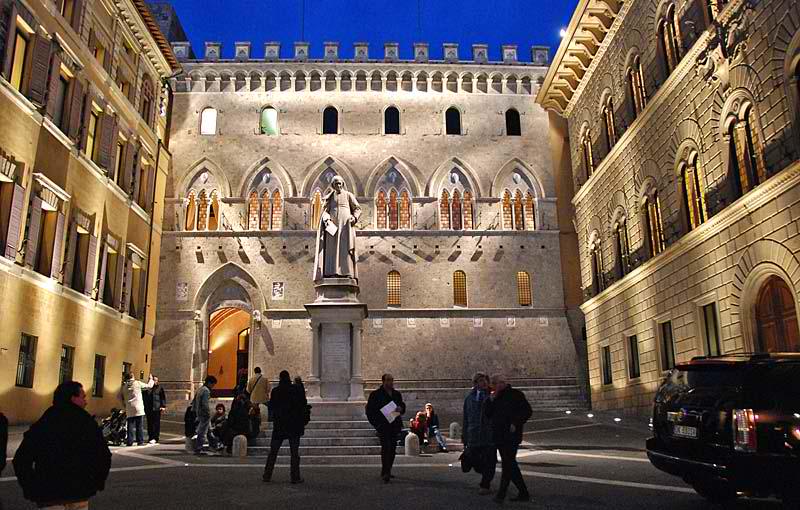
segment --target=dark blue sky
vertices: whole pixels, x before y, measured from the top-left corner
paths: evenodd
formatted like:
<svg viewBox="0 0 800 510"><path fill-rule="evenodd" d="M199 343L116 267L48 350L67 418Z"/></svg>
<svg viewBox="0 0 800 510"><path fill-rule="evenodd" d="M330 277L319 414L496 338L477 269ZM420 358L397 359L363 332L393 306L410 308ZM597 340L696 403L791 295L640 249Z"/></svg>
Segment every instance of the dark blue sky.
<svg viewBox="0 0 800 510"><path fill-rule="evenodd" d="M471 44L476 43L490 44L490 59L499 61L501 44L518 44L520 60L530 61L530 45L549 45L553 56L559 43L559 29L567 25L578 0L393 0L305 0L305 22L304 39L311 43L311 58L322 58L323 41L340 41L340 58L353 58L352 42L365 41L370 42L370 57L383 58L383 42L400 42L401 58L411 58L413 41L429 42L431 58L441 58L443 42L456 42L460 44L459 52L462 59L471 59ZM205 41L223 41L223 57L232 57L234 41L251 41L253 45L252 56L263 57L263 42L274 40L282 42L282 57L291 58L293 41L302 40L301 24L302 0L172 0L197 55L202 56ZM421 16L417 15L421 5Z"/></svg>

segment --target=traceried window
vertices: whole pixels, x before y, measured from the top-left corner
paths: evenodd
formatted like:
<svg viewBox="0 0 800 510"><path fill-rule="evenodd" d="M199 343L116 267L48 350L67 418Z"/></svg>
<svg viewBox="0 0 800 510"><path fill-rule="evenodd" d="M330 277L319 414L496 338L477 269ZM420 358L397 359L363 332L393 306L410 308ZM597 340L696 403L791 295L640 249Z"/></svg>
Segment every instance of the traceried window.
<svg viewBox="0 0 800 510"><path fill-rule="evenodd" d="M509 136L521 136L521 124L520 113L516 109L510 108L505 113L506 135Z"/></svg>
<svg viewBox="0 0 800 510"><path fill-rule="evenodd" d="M533 194L529 189L523 194L522 190L516 189L513 193L506 188L501 201L503 230L535 230L535 204Z"/></svg>
<svg viewBox="0 0 800 510"><path fill-rule="evenodd" d="M410 229L410 205L409 193L406 189L402 189L399 193L394 187L387 191L383 189L379 189L375 202L375 208L376 228L380 230L387 230Z"/></svg>
<svg viewBox="0 0 800 510"><path fill-rule="evenodd" d="M532 293L530 277L529 273L523 271L517 273L517 278L518 300L520 306L531 306L532 302Z"/></svg>
<svg viewBox="0 0 800 510"><path fill-rule="evenodd" d="M399 272L394 269L387 274L387 305L390 306L397 307L401 306L401 276Z"/></svg>
<svg viewBox="0 0 800 510"><path fill-rule="evenodd" d="M681 58L680 51L680 44L675 9L675 5L670 5L665 16L661 20L658 27L659 44L662 62L667 76L673 72Z"/></svg>
<svg viewBox="0 0 800 510"><path fill-rule="evenodd" d="M698 166L698 154L693 151L686 160L680 163L680 171L683 188L683 204L686 215L687 229L690 231L702 224L707 219L705 206L704 191L701 183L702 181Z"/></svg>
<svg viewBox="0 0 800 510"><path fill-rule="evenodd" d="M217 111L213 108L205 108L201 113L200 135L217 135Z"/></svg>
<svg viewBox="0 0 800 510"><path fill-rule="evenodd" d="M633 60L633 62L627 73L627 77L628 95L632 108L633 117L636 118L645 108L647 99L640 59L638 55Z"/></svg>
<svg viewBox="0 0 800 510"><path fill-rule="evenodd" d="M616 142L617 137L616 136L615 119L614 112L613 101L610 95L609 96L604 103L602 110L603 125L604 127L607 147L606 145L607 152L610 152Z"/></svg>
<svg viewBox="0 0 800 510"><path fill-rule="evenodd" d="M323 125L322 134L339 134L339 113L337 109L332 106L328 106L323 112Z"/></svg>
<svg viewBox="0 0 800 510"><path fill-rule="evenodd" d="M591 131L587 130L581 139L580 145L581 149L581 157L584 169L586 181L591 177L595 170L592 149Z"/></svg>
<svg viewBox="0 0 800 510"><path fill-rule="evenodd" d="M455 306L468 307L467 298L467 280L465 272L460 270L458 270L453 273L453 281L454 303Z"/></svg>
<svg viewBox="0 0 800 510"><path fill-rule="evenodd" d="M272 107L266 107L261 111L260 118L260 133L266 135L279 135L278 120L278 111Z"/></svg>
<svg viewBox="0 0 800 510"><path fill-rule="evenodd" d="M260 230L265 231L282 229L283 204L282 195L275 178L268 169L264 169L256 175L250 186L251 190L247 199L247 224L249 230Z"/></svg>
<svg viewBox="0 0 800 510"><path fill-rule="evenodd" d="M461 135L462 133L461 113L456 107L451 107L446 110L445 115L445 119L446 135Z"/></svg>
<svg viewBox="0 0 800 510"><path fill-rule="evenodd" d="M763 154L758 132L754 106L750 106L744 109L744 114L738 117L734 116L728 127L728 131L731 168L731 175L737 197L745 194L765 181L767 177Z"/></svg>
<svg viewBox="0 0 800 510"><path fill-rule="evenodd" d="M400 134L400 111L395 107L391 106L386 108L384 112L384 134L390 135L391 134Z"/></svg>
<svg viewBox="0 0 800 510"><path fill-rule="evenodd" d="M440 230L470 230L474 228L474 196L469 183L464 173L455 166L452 170L447 183L450 188L443 189L440 193L439 209L440 211Z"/></svg>
<svg viewBox="0 0 800 510"><path fill-rule="evenodd" d="M658 194L659 193L655 192L646 198L642 208L644 225L645 243L647 243L648 252L650 257L655 256L662 252L665 246L664 241L660 205Z"/></svg>

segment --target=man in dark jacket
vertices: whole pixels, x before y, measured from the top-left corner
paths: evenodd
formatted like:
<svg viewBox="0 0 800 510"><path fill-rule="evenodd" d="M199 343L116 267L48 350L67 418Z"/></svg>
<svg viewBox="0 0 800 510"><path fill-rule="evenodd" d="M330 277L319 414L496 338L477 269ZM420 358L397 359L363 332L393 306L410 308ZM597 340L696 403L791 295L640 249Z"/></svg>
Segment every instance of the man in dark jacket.
<svg viewBox="0 0 800 510"><path fill-rule="evenodd" d="M487 495L491 493L491 483L495 475L497 454L493 441L491 424L485 413L485 409L489 399L489 385L488 376L479 372L473 378L474 387L465 399L463 411L463 435L462 440L466 454L470 455L475 461L482 476L480 484L479 495Z"/></svg>
<svg viewBox="0 0 800 510"><path fill-rule="evenodd" d="M383 374L382 379L382 386L370 393L366 407L367 418L372 426L376 429L380 439L382 468L381 475L384 483L389 483L391 476L391 471L396 454L396 447L398 436L402 429L402 423L401 416L407 411L400 392L394 390L394 380L392 374ZM382 410L392 402L396 409L387 417Z"/></svg>
<svg viewBox="0 0 800 510"><path fill-rule="evenodd" d="M58 386L54 395L53 404L25 434L13 460L14 470L25 497L42 507L86 502L99 491L103 490L111 466L111 454L94 419L84 409L86 405L86 395L81 384L72 380Z"/></svg>
<svg viewBox="0 0 800 510"><path fill-rule="evenodd" d="M289 373L285 370L280 372L278 386L272 389L268 403L270 415L274 419L272 436L269 453L262 478L263 482L270 482L279 450L284 440L288 440L290 448L290 473L291 483L295 484L304 482L300 475L300 464L299 447L300 437L304 434L307 400L303 391L292 383Z"/></svg>
<svg viewBox="0 0 800 510"><path fill-rule="evenodd" d="M523 427L532 415L532 410L524 394L507 383L504 376L498 374L492 377L492 385L494 390L486 407L486 416L491 420L493 441L501 457L502 471L500 487L495 497L496 502L502 502L505 498L509 483L513 482L518 490L518 495L510 501L530 501L530 496L516 459L517 452L522 441Z"/></svg>
<svg viewBox="0 0 800 510"><path fill-rule="evenodd" d="M151 389L144 394L144 401L147 420L148 439L151 444L158 443L160 439L160 430L161 416L166 407L167 402L164 389L160 386L158 377L153 377L154 385Z"/></svg>

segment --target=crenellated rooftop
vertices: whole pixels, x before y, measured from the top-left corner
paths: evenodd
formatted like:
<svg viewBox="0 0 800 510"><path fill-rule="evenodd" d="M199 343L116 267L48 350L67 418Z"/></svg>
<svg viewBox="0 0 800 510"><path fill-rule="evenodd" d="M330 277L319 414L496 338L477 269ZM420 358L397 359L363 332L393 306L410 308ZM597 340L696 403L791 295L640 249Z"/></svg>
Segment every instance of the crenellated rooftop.
<svg viewBox="0 0 800 510"><path fill-rule="evenodd" d="M336 42L323 42L323 58L310 58L311 45L307 42L294 42L293 47L293 57L289 59L281 58L281 43L273 41L264 43L264 57L260 59L252 58L252 43L248 41L234 42L234 58L223 58L223 46L221 42L206 41L202 59L191 59L192 51L190 41L172 42L173 50L179 61L198 62L338 62L347 63L351 62L390 63L451 63L497 65L548 66L550 62L549 55L550 47L534 45L530 49L531 62L521 62L518 58L518 46L511 44L502 46L502 61L489 61L489 46L485 44L472 44L471 49L471 59L463 60L459 53L459 43L444 43L442 59L430 59L428 43L418 42L413 45L413 59L400 59L400 44L396 42L384 43L382 57L370 57L368 42L354 42L352 55L349 59L340 54L340 44Z"/></svg>

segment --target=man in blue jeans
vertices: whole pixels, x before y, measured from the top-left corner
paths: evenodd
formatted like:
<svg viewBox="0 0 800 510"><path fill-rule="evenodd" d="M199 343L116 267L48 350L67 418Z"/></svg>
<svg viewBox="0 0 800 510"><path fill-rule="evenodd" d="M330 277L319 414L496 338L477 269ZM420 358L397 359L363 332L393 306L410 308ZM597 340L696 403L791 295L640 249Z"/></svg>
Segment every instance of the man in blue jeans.
<svg viewBox="0 0 800 510"><path fill-rule="evenodd" d="M193 409L195 413L197 422L194 450L195 454L200 455L204 454L203 447L206 437L209 441L209 445L216 450L217 444L217 440L211 435L209 435L209 431L211 415L209 402L211 390L217 383L217 379L213 376L208 376L205 380L204 385L199 388L195 396L193 403Z"/></svg>

